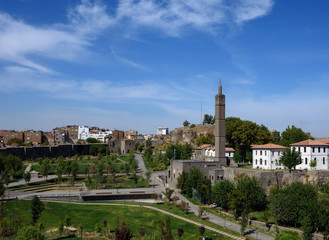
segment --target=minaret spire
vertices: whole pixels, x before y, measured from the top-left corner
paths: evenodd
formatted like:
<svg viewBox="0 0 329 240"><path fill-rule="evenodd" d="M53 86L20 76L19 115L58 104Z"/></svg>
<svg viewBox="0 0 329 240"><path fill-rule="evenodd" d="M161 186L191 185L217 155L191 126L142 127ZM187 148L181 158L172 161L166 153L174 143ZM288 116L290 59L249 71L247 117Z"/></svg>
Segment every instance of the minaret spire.
<svg viewBox="0 0 329 240"><path fill-rule="evenodd" d="M221 79L219 79L219 83L218 92L219 95L222 95L222 88Z"/></svg>

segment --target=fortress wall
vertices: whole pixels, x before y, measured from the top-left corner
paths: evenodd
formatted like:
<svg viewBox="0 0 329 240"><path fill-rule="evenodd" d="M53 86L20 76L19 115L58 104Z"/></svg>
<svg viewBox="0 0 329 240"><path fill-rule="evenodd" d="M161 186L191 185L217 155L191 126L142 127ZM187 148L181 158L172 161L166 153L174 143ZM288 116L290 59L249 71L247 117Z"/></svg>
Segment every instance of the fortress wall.
<svg viewBox="0 0 329 240"><path fill-rule="evenodd" d="M55 158L61 156L66 157L70 157L76 155L87 155L89 154L90 146L92 145L79 145L73 144L75 145L65 145L49 146L19 147L15 147L1 148L0 150L0 154L5 154L3 155L11 154L19 157L24 160L29 159L33 159L41 157L44 158L46 157L51 158Z"/></svg>
<svg viewBox="0 0 329 240"><path fill-rule="evenodd" d="M319 179L326 181L329 181L329 171L309 170L302 170L304 171L297 170L289 172L290 171L267 171L255 170L235 168L227 167L223 167L224 171L224 179L227 179L233 181L235 177L240 174L245 174L251 177L255 176L260 182L264 187L268 189L275 184L281 187L287 184L292 184L290 183L298 181L305 182L310 182L315 183Z"/></svg>

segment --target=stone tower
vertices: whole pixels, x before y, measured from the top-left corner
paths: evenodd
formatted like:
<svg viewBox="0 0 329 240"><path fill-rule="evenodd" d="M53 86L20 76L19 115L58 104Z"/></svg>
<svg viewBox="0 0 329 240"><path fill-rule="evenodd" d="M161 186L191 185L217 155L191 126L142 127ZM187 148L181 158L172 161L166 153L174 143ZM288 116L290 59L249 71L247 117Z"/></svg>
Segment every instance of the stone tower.
<svg viewBox="0 0 329 240"><path fill-rule="evenodd" d="M214 134L215 138L215 161L219 161L220 162L222 166L226 166L225 147L226 140L225 139L225 95L222 94L222 87L221 82L220 80L218 89L218 93L215 97L215 130Z"/></svg>

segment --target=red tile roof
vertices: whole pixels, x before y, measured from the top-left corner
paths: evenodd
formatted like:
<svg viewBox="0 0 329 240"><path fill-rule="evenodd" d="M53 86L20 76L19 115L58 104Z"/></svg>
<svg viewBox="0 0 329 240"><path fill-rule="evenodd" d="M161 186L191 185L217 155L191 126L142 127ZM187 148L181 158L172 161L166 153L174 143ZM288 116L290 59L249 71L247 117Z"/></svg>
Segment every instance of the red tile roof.
<svg viewBox="0 0 329 240"><path fill-rule="evenodd" d="M200 146L195 149L199 149L199 150L212 146L209 144L204 144Z"/></svg>
<svg viewBox="0 0 329 240"><path fill-rule="evenodd" d="M329 144L329 138L321 138L323 139L318 139L315 141L319 141L323 143Z"/></svg>
<svg viewBox="0 0 329 240"><path fill-rule="evenodd" d="M228 152L233 152L236 151L232 148L225 148L225 151Z"/></svg>
<svg viewBox="0 0 329 240"><path fill-rule="evenodd" d="M309 139L307 140L306 140L296 143L291 144L291 146L329 146L329 145L325 143L320 141L317 141Z"/></svg>
<svg viewBox="0 0 329 240"><path fill-rule="evenodd" d="M254 149L285 149L286 147L284 146L270 143L269 144L259 145L252 145L251 148Z"/></svg>

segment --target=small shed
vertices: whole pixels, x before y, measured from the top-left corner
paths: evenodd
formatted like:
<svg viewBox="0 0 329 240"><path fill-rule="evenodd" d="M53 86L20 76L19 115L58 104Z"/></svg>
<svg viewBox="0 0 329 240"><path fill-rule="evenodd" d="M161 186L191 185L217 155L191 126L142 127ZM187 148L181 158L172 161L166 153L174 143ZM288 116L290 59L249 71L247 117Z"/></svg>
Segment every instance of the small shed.
<svg viewBox="0 0 329 240"><path fill-rule="evenodd" d="M38 172L34 170L30 172L31 178L38 178L39 176L39 172Z"/></svg>

